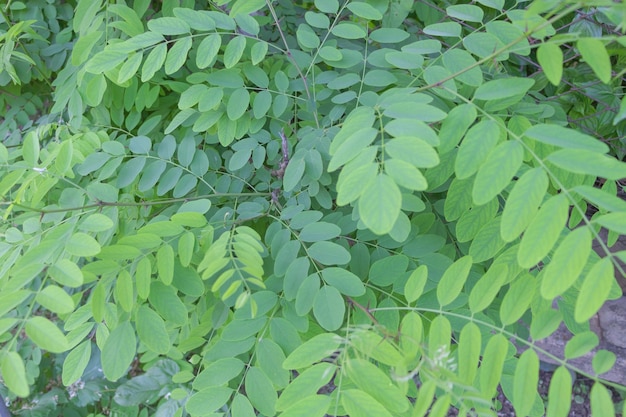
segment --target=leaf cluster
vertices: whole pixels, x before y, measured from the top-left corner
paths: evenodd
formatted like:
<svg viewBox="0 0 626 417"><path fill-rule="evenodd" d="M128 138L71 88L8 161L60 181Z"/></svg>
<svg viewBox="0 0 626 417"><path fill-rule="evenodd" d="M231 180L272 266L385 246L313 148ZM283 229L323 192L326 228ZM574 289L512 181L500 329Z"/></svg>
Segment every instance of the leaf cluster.
<svg viewBox="0 0 626 417"><path fill-rule="evenodd" d="M623 6L611 1L573 2L479 0L475 3L392 0L281 2L222 0L202 6L193 1L79 1L53 5L42 0L8 6L2 23L0 83L20 100L5 100L0 149L1 242L0 247L0 371L14 405L42 405L35 415L53 415L55 408L81 416L102 411L145 416L327 416L444 416L452 406L463 415L495 416L494 398L499 386L521 416L567 416L571 394L570 360L588 354L600 343L588 323L606 301L623 295L614 277L623 274L624 253L610 253L609 247L626 229L626 203L617 196L626 172L619 146L595 138L622 130ZM611 351L598 350L593 357L591 408L595 417L615 414L608 382L601 378L617 360ZM563 324L573 335L560 359L533 344L549 336ZM561 364L552 378L547 407L537 393L540 359L547 355ZM585 31L575 16L590 13L603 23L598 33ZM608 96L615 111L611 116L599 115L598 102ZM572 103L578 93L589 99L583 106ZM609 230L609 242L600 240L600 228ZM601 257L592 250L594 240L601 246ZM570 71L573 58L583 70Z"/></svg>

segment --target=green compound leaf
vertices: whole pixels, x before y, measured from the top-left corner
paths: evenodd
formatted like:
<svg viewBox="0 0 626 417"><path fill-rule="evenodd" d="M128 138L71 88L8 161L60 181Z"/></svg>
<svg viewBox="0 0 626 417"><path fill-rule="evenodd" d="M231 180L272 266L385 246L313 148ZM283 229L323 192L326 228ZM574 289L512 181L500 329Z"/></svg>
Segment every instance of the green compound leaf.
<svg viewBox="0 0 626 417"><path fill-rule="evenodd" d="M486 82L477 89L474 95L474 99L488 101L509 98L519 96L523 96L534 85L535 81L532 79L526 78L508 77Z"/></svg>
<svg viewBox="0 0 626 417"><path fill-rule="evenodd" d="M102 349L102 354L101 358L103 371L106 378L111 381L115 381L125 375L132 362L136 352L136 337L135 332L130 322L123 322L114 329L107 338Z"/></svg>
<svg viewBox="0 0 626 417"><path fill-rule="evenodd" d="M260 368L252 366L254 367L250 367L246 375L245 384L246 393L252 405L260 412L269 416L275 414L275 406L277 399L277 394L273 387L271 380L267 376Z"/></svg>
<svg viewBox="0 0 626 417"><path fill-rule="evenodd" d="M615 417L615 408L611 392L600 382L595 382L592 388L589 396L590 398L592 416Z"/></svg>
<svg viewBox="0 0 626 417"><path fill-rule="evenodd" d="M476 173L491 151L496 145L500 136L500 129L496 122L488 120L479 122L468 130L460 146L455 160L454 167L456 177L460 179L465 179L470 177Z"/></svg>
<svg viewBox="0 0 626 417"><path fill-rule="evenodd" d="M342 294L353 297L357 297L365 294L366 289L360 278L346 269L333 267L322 269L322 277L325 282L338 290Z"/></svg>
<svg viewBox="0 0 626 417"><path fill-rule="evenodd" d="M375 365L366 360L360 359L351 359L347 362L346 369L347 376L357 385L357 387L380 403L388 410L396 414L404 413L410 407L406 397L398 387L394 385L388 375L386 374Z"/></svg>
<svg viewBox="0 0 626 417"><path fill-rule="evenodd" d="M69 253L76 256L85 256L85 257L97 255L101 249L100 245L93 237L81 232L79 232L72 235L65 245L65 250Z"/></svg>
<svg viewBox="0 0 626 417"><path fill-rule="evenodd" d="M287 357L282 365L284 369L301 369L309 366L333 354L342 343L342 339L338 336L332 333L324 333L313 337L299 346Z"/></svg>
<svg viewBox="0 0 626 417"><path fill-rule="evenodd" d="M392 229L400 213L402 202L402 196L398 187L391 177L385 174L379 173L374 180L365 185L363 193L359 199L359 212L361 220L371 231L379 235L383 235L389 233Z"/></svg>

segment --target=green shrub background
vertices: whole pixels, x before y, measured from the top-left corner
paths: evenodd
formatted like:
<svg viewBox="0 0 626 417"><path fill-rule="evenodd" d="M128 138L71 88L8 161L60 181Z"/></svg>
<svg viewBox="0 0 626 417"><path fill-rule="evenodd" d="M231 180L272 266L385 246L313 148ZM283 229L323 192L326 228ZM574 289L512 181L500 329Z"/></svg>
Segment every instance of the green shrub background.
<svg viewBox="0 0 626 417"><path fill-rule="evenodd" d="M571 400L571 359L584 355L599 344L588 323L605 301L622 296L614 277L625 273L604 242L600 258L591 249L601 226L609 230L609 245L626 232L626 202L617 195L626 176L623 89L626 5L611 1L449 1L366 0L264 1L259 0L65 1L28 0L3 3L0 27L0 197L0 233L0 368L5 386L0 391L21 415L82 416L106 411L109 415L204 416L424 416L443 416L451 406L471 415L495 415L494 396L499 385L520 416L565 416ZM563 322L574 335L553 377L546 407L537 390L541 350L531 342L548 337ZM615 414L609 384L600 378L616 361L613 352L597 351L590 400L594 417Z"/></svg>

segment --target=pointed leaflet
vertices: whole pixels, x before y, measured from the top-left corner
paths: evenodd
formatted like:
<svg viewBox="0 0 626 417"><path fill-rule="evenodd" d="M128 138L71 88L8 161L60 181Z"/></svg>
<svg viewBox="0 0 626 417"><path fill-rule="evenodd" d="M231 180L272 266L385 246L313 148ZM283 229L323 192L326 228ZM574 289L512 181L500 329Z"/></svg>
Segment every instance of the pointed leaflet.
<svg viewBox="0 0 626 417"><path fill-rule="evenodd" d="M383 235L390 232L401 210L402 200L401 192L395 182L387 174L379 173L375 179L364 186L364 190L359 200L359 213L361 221L373 232L379 235Z"/></svg>
<svg viewBox="0 0 626 417"><path fill-rule="evenodd" d="M499 145L489 153L486 160L478 170L473 186L472 197L475 204L480 205L488 202L498 195L509 183L520 167L522 163L524 152L522 145L517 141L507 141Z"/></svg>
<svg viewBox="0 0 626 417"><path fill-rule="evenodd" d="M482 121L473 126L466 134L460 146L455 161L454 168L457 178L462 179L468 178L474 174L486 159L488 154L497 144L500 134L500 129L496 122L489 120Z"/></svg>
<svg viewBox="0 0 626 417"><path fill-rule="evenodd" d="M480 330L475 323L469 322L463 328L460 333L458 344L457 353L459 369L459 377L464 384L471 387L477 374L481 350L481 335Z"/></svg>
<svg viewBox="0 0 626 417"><path fill-rule="evenodd" d="M550 251L558 239L561 231L567 222L569 204L567 198L563 193L549 198L542 206L537 214L531 222L522 238L517 257L519 265L525 268L531 268L542 260Z"/></svg>
<svg viewBox="0 0 626 417"><path fill-rule="evenodd" d="M517 181L510 193L506 201L502 215L501 228L501 237L506 242L510 242L517 238L526 228L536 214L546 192L549 184L548 176L542 168L534 168L524 173Z"/></svg>
<svg viewBox="0 0 626 417"><path fill-rule="evenodd" d="M591 235L587 227L582 227L570 233L565 237L556 250L550 262L545 268L542 274L541 293L542 297L546 299L551 300L565 292L569 287L575 283L587 262L591 250L592 242Z"/></svg>
<svg viewBox="0 0 626 417"><path fill-rule="evenodd" d="M442 308L455 300L461 291L467 279L472 263L472 257L468 255L457 260L446 270L437 286L437 298Z"/></svg>
<svg viewBox="0 0 626 417"><path fill-rule="evenodd" d="M407 398L397 386L393 384L390 378L381 370L369 361L362 359L350 359L345 366L345 371L347 375L357 387L374 398L375 400L379 402L388 410L397 415L404 412L410 407Z"/></svg>
<svg viewBox="0 0 626 417"><path fill-rule="evenodd" d="M127 370L131 364L136 352L136 339L135 332L130 322L123 322L114 329L107 338L102 349L101 362L102 360L102 369L106 378L111 381L115 381L125 375Z"/></svg>
<svg viewBox="0 0 626 417"><path fill-rule="evenodd" d="M28 396L30 392L24 364L22 357L17 353L12 351L10 352L4 352L1 365L2 376L7 388L16 395L23 398Z"/></svg>
<svg viewBox="0 0 626 417"><path fill-rule="evenodd" d="M576 301L574 316L575 320L580 323L587 321L597 312L607 299L614 281L614 274L613 265L610 258L603 258L594 265L585 278L581 287L580 292Z"/></svg>
<svg viewBox="0 0 626 417"><path fill-rule="evenodd" d="M518 360L514 376L512 401L517 415L522 416L529 415L533 407L533 401L528 400L535 398L537 391L537 387L539 379L539 358L532 348L525 351Z"/></svg>
<svg viewBox="0 0 626 417"><path fill-rule="evenodd" d="M564 366L560 366L554 373L551 380L548 394L547 417L564 417L568 416L571 407L572 389L572 384L570 371Z"/></svg>
<svg viewBox="0 0 626 417"><path fill-rule="evenodd" d="M586 38L579 39L576 45L584 60L592 69L596 75L603 83L608 84L611 80L611 64L609 55L602 41L595 38L586 37Z"/></svg>
<svg viewBox="0 0 626 417"><path fill-rule="evenodd" d="M542 43L537 50L537 59L543 70L546 77L553 85L558 86L561 80L563 71L563 53L561 49L557 44L551 43Z"/></svg>

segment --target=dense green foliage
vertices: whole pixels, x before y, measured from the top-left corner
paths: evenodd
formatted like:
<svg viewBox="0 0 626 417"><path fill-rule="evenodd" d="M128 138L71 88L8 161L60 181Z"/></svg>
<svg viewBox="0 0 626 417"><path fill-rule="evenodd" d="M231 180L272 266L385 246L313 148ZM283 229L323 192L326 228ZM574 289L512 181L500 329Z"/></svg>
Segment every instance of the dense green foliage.
<svg viewBox="0 0 626 417"><path fill-rule="evenodd" d="M622 296L613 272L624 273L604 242L601 259L591 249L600 227L610 229L609 243L626 231L626 202L616 197L620 179L626 178L624 139L626 101L621 107L626 5L609 0L517 2L513 0L442 1L378 0L347 1L181 0L55 1L33 0L2 5L0 78L2 107L0 157L1 232L0 253L0 368L14 412L24 415L86 415L104 410L112 415L201 416L424 416L443 416L451 406L471 415L495 415L493 398L499 385L521 416L566 416L571 395L570 359L584 355L599 343L588 322L606 300ZM574 335L552 380L547 408L537 393L540 350L531 342L550 336L563 321ZM610 351L595 354L591 407L598 417L614 414L610 391L600 377L616 360ZM598 209L591 219L585 217L588 204Z"/></svg>

